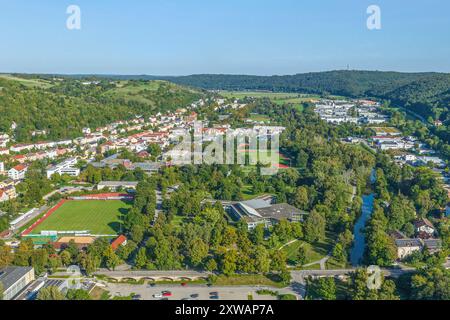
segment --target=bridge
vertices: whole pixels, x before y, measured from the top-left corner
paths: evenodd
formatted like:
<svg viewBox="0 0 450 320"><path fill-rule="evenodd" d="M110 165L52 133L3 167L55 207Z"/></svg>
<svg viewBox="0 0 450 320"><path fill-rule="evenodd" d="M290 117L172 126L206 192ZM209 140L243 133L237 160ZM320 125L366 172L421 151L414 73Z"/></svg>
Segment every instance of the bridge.
<svg viewBox="0 0 450 320"><path fill-rule="evenodd" d="M125 281L129 280L138 281L144 280L153 281L188 281L203 280L207 280L212 273L208 272L201 272L188 270L186 271L111 271L105 270L93 273L97 276L102 276L119 281Z"/></svg>

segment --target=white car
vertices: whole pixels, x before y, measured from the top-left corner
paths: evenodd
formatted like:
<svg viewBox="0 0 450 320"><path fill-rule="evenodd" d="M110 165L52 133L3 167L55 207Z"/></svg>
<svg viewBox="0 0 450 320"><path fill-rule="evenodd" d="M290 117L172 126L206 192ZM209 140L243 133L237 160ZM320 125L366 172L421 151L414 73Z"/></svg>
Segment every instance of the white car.
<svg viewBox="0 0 450 320"><path fill-rule="evenodd" d="M156 298L161 298L164 296L162 294L158 293L156 294L154 294L153 297Z"/></svg>

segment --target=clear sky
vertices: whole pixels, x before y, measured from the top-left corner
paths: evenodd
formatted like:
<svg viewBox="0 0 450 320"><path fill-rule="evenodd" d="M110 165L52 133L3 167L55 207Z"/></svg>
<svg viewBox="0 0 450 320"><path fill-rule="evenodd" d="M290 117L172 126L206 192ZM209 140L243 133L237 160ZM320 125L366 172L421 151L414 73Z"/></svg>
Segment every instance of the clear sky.
<svg viewBox="0 0 450 320"><path fill-rule="evenodd" d="M435 71L450 72L450 0L215 0L25 0L0 0L0 72L57 73L87 73L177 75L205 73L258 74L264 75L287 74L349 68L356 69L410 71ZM74 4L81 8L81 30L66 29L67 7ZM381 30L367 30L367 6L375 4L381 8Z"/></svg>

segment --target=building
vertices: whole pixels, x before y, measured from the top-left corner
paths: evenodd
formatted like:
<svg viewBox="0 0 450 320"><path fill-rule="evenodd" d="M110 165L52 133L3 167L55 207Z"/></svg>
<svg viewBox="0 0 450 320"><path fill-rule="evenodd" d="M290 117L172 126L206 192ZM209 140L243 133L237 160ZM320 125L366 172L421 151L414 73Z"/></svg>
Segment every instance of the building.
<svg viewBox="0 0 450 320"><path fill-rule="evenodd" d="M138 182L120 181L102 181L97 185L97 189L100 190L107 188L112 191L116 191L120 189L124 190L131 189L135 190L138 184Z"/></svg>
<svg viewBox="0 0 450 320"><path fill-rule="evenodd" d="M9 200L17 198L17 195L15 186L11 185L3 188L0 188L0 202L4 202Z"/></svg>
<svg viewBox="0 0 450 320"><path fill-rule="evenodd" d="M0 190L0 203L5 202L9 200L9 198L5 192L1 189Z"/></svg>
<svg viewBox="0 0 450 320"><path fill-rule="evenodd" d="M7 267L0 270L0 282L2 283L4 292L3 293L3 300L11 300L23 290L30 283L35 280L34 269L33 267Z"/></svg>
<svg viewBox="0 0 450 320"><path fill-rule="evenodd" d="M0 162L0 175L4 174L5 172L5 167L3 162Z"/></svg>
<svg viewBox="0 0 450 320"><path fill-rule="evenodd" d="M80 172L80 168L75 168L74 166L77 162L77 158L70 158L58 164L47 169L47 178L49 179L55 174L59 174L61 175L66 174L70 176L75 177L79 176Z"/></svg>
<svg viewBox="0 0 450 320"><path fill-rule="evenodd" d="M446 217L450 217L450 203L446 206L446 210L445 213Z"/></svg>
<svg viewBox="0 0 450 320"><path fill-rule="evenodd" d="M397 247L397 255L398 259L403 259L408 256L417 251L421 251L422 249L422 244L420 240L418 239L397 239L396 238L395 243Z"/></svg>
<svg viewBox="0 0 450 320"><path fill-rule="evenodd" d="M121 235L115 239L111 244L111 246L114 251L118 249L121 246L125 246L127 243L127 238L123 235Z"/></svg>
<svg viewBox="0 0 450 320"><path fill-rule="evenodd" d="M309 214L286 203L276 204L272 204L273 197L268 197L266 198L260 198L252 200L234 203L226 206L226 208L231 215L238 220L243 220L247 223L249 231L250 230L254 229L257 225L262 224L266 227L277 224L280 220L285 219L291 222L299 222L304 220L304 217Z"/></svg>
<svg viewBox="0 0 450 320"><path fill-rule="evenodd" d="M8 177L14 180L21 180L25 178L25 175L28 169L28 167L22 164L21 164L14 167L8 171Z"/></svg>
<svg viewBox="0 0 450 320"><path fill-rule="evenodd" d="M436 230L432 223L427 219L426 218L422 218L420 219L415 221L414 223L415 229L417 234L419 234L421 238L429 238L433 236L435 234Z"/></svg>

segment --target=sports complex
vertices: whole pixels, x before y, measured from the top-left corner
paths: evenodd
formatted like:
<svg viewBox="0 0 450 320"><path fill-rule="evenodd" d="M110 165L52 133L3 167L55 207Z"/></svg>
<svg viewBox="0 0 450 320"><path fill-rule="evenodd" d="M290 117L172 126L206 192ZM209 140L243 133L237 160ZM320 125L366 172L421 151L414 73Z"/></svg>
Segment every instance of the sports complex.
<svg viewBox="0 0 450 320"><path fill-rule="evenodd" d="M115 237L122 233L122 225L123 217L127 214L133 203L133 196L128 194L112 193L99 194L68 198L60 201L22 233L22 237L47 237L56 238L66 236L77 236L81 237L85 236L96 237Z"/></svg>

